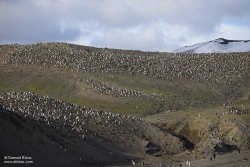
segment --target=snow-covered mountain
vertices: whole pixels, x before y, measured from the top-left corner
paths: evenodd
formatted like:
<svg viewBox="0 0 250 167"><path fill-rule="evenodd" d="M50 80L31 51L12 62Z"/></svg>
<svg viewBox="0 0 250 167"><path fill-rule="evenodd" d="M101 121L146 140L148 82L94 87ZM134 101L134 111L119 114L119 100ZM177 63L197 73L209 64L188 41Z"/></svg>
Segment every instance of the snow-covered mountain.
<svg viewBox="0 0 250 167"><path fill-rule="evenodd" d="M193 46L186 46L182 48L178 49L172 52L179 53L211 53L215 52L219 53L238 52L245 52L250 51L250 40L228 40L223 38L219 38L211 41L205 42L204 42L192 45Z"/></svg>

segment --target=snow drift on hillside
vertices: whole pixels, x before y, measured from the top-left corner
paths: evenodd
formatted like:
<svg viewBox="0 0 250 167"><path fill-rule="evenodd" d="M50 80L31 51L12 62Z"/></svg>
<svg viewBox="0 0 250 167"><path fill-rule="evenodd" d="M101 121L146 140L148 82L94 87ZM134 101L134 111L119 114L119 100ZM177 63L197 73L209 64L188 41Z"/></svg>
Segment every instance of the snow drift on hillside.
<svg viewBox="0 0 250 167"><path fill-rule="evenodd" d="M216 52L220 53L237 52L245 52L250 51L250 40L229 40L222 38L220 38L215 40L201 43L195 44L191 46L187 46L176 50L172 52L179 53L211 53Z"/></svg>

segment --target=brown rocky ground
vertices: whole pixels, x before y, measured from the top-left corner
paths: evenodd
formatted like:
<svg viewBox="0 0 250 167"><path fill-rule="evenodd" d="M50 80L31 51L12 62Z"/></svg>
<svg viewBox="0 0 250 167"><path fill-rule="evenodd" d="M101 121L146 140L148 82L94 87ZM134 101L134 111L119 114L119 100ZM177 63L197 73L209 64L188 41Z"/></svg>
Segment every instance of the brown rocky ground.
<svg viewBox="0 0 250 167"><path fill-rule="evenodd" d="M249 131L250 121L250 113L246 111L250 108L249 93L249 83L244 80L239 80L240 86L236 84L227 85L209 82L201 82L171 77L167 78L154 78L137 74L132 75L124 73L88 73L70 69L50 68L34 65L4 64L0 63L0 92L19 92L23 91L46 95L72 103L100 110L130 115L141 116L144 121L140 122L128 122L120 128L111 125L99 126L93 122L89 122L88 127L89 131L84 141L69 131L60 129L56 130L44 124L39 124L31 119L24 122L18 115L1 112L0 131L0 156L31 156L35 166L102 166L132 166L131 160L135 161L137 166L141 166L142 162L147 166L159 166L161 162L167 165L177 166L181 164L186 165L186 160L191 161L191 166L249 166L250 156L250 135ZM109 95L102 95L92 90L91 86L78 81L82 77L103 81L117 87L138 90L147 96L130 98L124 97L113 97ZM2 46L0 50L1 63L7 59L3 55L12 49ZM234 108L246 112L246 114L238 115L229 111ZM141 52L116 50L114 51L129 54L144 54ZM211 163L209 159L216 150L216 158ZM102 51L101 49L85 47L93 52ZM73 48L82 47L72 45ZM238 149L242 151L238 155ZM94 133L99 134L94 137Z"/></svg>

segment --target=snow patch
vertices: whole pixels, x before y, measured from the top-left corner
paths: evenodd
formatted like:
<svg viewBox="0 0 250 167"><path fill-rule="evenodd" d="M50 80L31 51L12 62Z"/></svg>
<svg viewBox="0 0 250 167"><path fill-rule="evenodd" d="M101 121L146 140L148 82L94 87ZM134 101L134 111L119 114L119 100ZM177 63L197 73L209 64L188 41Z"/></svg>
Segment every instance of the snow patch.
<svg viewBox="0 0 250 167"><path fill-rule="evenodd" d="M188 46L172 51L175 53L212 53L214 52L219 53L238 52L246 52L250 51L250 40L228 40L223 38L219 38L212 41L204 42L192 45L193 46Z"/></svg>

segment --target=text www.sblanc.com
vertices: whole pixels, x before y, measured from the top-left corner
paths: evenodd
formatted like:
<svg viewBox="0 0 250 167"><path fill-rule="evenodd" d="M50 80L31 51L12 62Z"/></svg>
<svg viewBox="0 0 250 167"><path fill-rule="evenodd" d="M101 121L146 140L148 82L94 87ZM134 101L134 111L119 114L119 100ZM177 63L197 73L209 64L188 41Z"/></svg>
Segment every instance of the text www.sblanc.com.
<svg viewBox="0 0 250 167"><path fill-rule="evenodd" d="M7 164L28 164L33 163L32 157L24 156L16 156L18 157L10 156L4 156L4 163Z"/></svg>

